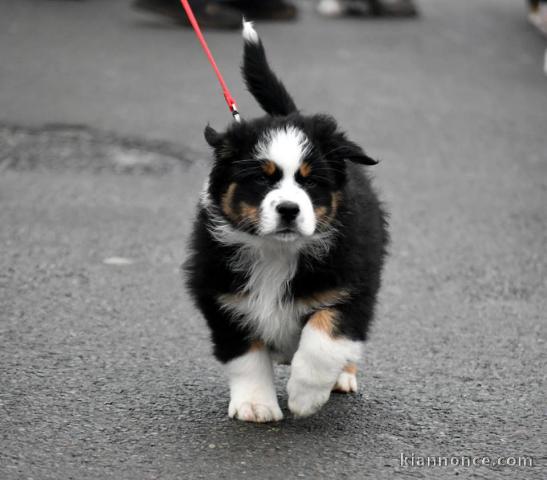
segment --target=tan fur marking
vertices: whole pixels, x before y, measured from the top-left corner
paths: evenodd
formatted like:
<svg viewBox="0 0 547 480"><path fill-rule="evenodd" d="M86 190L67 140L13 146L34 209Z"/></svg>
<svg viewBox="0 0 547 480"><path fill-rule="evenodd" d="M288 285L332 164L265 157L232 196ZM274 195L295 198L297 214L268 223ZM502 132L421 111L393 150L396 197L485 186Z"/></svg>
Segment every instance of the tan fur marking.
<svg viewBox="0 0 547 480"><path fill-rule="evenodd" d="M251 343L251 345L249 351L250 352L261 350L264 348L264 342L263 342L260 340L256 340Z"/></svg>
<svg viewBox="0 0 547 480"><path fill-rule="evenodd" d="M335 216L342 199L342 193L339 191L331 193L331 211L330 215L331 221Z"/></svg>
<svg viewBox="0 0 547 480"><path fill-rule="evenodd" d="M299 170L302 177L308 177L311 173L311 167L309 163L305 162L300 166L300 168Z"/></svg>
<svg viewBox="0 0 547 480"><path fill-rule="evenodd" d="M349 362L344 367L336 383L332 389L333 392L344 393L350 393L356 391L356 382L355 378L352 379L351 377L355 377L357 372L357 367L355 363Z"/></svg>
<svg viewBox="0 0 547 480"><path fill-rule="evenodd" d="M355 375L357 372L357 368L356 364L352 363L347 363L343 370L343 371L347 373Z"/></svg>
<svg viewBox="0 0 547 480"><path fill-rule="evenodd" d="M323 309L316 312L309 318L308 324L313 328L325 332L328 336L333 336L335 328L336 313L333 309L327 308L328 309Z"/></svg>
<svg viewBox="0 0 547 480"><path fill-rule="evenodd" d="M276 164L272 161L268 161L262 164L262 168L265 174L269 176L273 176L276 171Z"/></svg>
<svg viewBox="0 0 547 480"><path fill-rule="evenodd" d="M327 208L323 206L319 206L321 207L316 207L314 210L316 218L320 220L326 216L327 214Z"/></svg>
<svg viewBox="0 0 547 480"><path fill-rule="evenodd" d="M221 206L222 210L226 215L229 218L237 222L237 216L232 207L233 199L235 191L237 187L237 183L233 182L229 186L226 192L222 195Z"/></svg>
<svg viewBox="0 0 547 480"><path fill-rule="evenodd" d="M254 206L250 205L245 202L240 202L240 210L242 219L251 221L253 223L258 223L258 208Z"/></svg>
<svg viewBox="0 0 547 480"><path fill-rule="evenodd" d="M350 295L348 291L343 289L333 289L320 292L316 293L308 297L296 300L299 302L310 308L317 308L327 306L334 305L343 301L347 299Z"/></svg>
<svg viewBox="0 0 547 480"><path fill-rule="evenodd" d="M336 215L342 196L341 191L331 192L331 203L329 211L323 206L314 208L314 210L316 217L319 222L320 227L325 228L333 221Z"/></svg>

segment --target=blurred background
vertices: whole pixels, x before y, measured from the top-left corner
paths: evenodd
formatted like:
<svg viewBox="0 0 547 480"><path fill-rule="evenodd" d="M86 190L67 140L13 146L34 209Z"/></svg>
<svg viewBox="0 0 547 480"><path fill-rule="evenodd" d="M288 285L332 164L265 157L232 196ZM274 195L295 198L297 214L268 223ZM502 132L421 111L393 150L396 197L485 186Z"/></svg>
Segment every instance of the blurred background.
<svg viewBox="0 0 547 480"><path fill-rule="evenodd" d="M227 419L227 390L220 367L213 359L204 323L188 301L179 274L194 208L209 166L209 154L202 133L207 122L220 130L232 121L213 73L177 2L93 0L0 0L0 432L0 478L49 478L256 478L311 477L436 478L459 473L466 478L545 478L545 403L547 279L547 100L545 3L510 0L440 0L352 2L204 2L194 4L211 48L245 119L262 114L243 86L239 72L243 40L236 28L242 13L253 19L274 67L304 113L327 112L335 116L351 138L382 162L370 171L391 215L392 244L378 315L360 370L361 391L355 397L335 397L316 417L263 426L241 424ZM534 468L484 467L417 470L399 465L402 452L432 455L529 455L536 461ZM287 369L279 367L278 390L285 412Z"/></svg>

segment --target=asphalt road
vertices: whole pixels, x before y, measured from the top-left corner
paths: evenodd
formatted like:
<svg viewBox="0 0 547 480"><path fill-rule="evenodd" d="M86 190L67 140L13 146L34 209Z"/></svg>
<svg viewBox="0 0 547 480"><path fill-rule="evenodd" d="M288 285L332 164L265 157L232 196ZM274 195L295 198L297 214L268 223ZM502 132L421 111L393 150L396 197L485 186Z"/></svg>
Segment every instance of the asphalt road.
<svg viewBox="0 0 547 480"><path fill-rule="evenodd" d="M384 160L375 170L376 184L390 210L393 241L376 323L360 367L360 393L350 396L336 395L317 416L294 420L286 409L287 368L278 368L278 392L287 418L278 424L252 425L227 419L228 390L220 368L212 356L204 323L188 301L179 274L193 208L207 169L207 153L201 132L208 120L218 129L230 121L214 80L191 33L134 14L125 1L89 0L80 2L1 0L0 13L0 479L357 478L471 478L544 479L547 475L546 439L547 183L547 79L541 69L546 42L526 23L524 3L511 0L422 0L423 17L416 21L329 21L317 17L306 4L300 23L258 25L274 64L304 111L331 111L369 153ZM258 109L244 92L237 72L242 42L236 34L210 32L209 39L245 116L257 115ZM533 457L534 466L425 467L401 465L401 456Z"/></svg>

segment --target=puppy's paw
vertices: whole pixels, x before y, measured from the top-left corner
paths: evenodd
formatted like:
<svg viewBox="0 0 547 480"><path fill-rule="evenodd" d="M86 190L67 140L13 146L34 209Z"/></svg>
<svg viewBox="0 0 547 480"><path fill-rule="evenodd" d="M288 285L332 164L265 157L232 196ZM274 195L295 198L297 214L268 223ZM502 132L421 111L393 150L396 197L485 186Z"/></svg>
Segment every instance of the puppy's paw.
<svg viewBox="0 0 547 480"><path fill-rule="evenodd" d="M349 393L357 391L357 382L355 373L351 373L349 372L343 371L339 376L335 385L333 388L333 392L344 393Z"/></svg>
<svg viewBox="0 0 547 480"><path fill-rule="evenodd" d="M330 394L330 388L320 388L307 384L303 384L294 379L290 379L287 388L289 397L288 404L290 411L297 416L301 416L302 417L311 415L316 412L328 401Z"/></svg>
<svg viewBox="0 0 547 480"><path fill-rule="evenodd" d="M231 401L229 405L229 417L244 421L262 423L276 421L280 421L283 417L281 410L277 404L270 404L258 403L247 401L235 402L237 401Z"/></svg>

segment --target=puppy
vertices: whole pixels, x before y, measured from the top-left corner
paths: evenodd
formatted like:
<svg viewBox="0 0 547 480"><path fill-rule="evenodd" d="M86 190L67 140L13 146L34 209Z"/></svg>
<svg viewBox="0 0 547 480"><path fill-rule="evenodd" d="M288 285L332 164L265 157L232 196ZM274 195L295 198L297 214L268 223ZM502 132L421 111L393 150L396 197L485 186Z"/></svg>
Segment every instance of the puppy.
<svg viewBox="0 0 547 480"><path fill-rule="evenodd" d="M222 134L207 125L204 137L214 151L214 163L200 200L190 245L191 253L185 265L189 292L210 327L215 357L225 365L230 387L229 417L255 422L279 421L283 417L276 395L272 362L291 363L291 372L287 387L289 408L297 417L313 414L326 403L332 390L356 392L356 365L373 315L388 238L385 214L361 165L377 164L339 130L334 119L326 115L305 116L299 113L290 95L269 67L262 44L251 23L244 22L244 58L242 70L248 89L268 115L259 119L234 123Z"/></svg>

